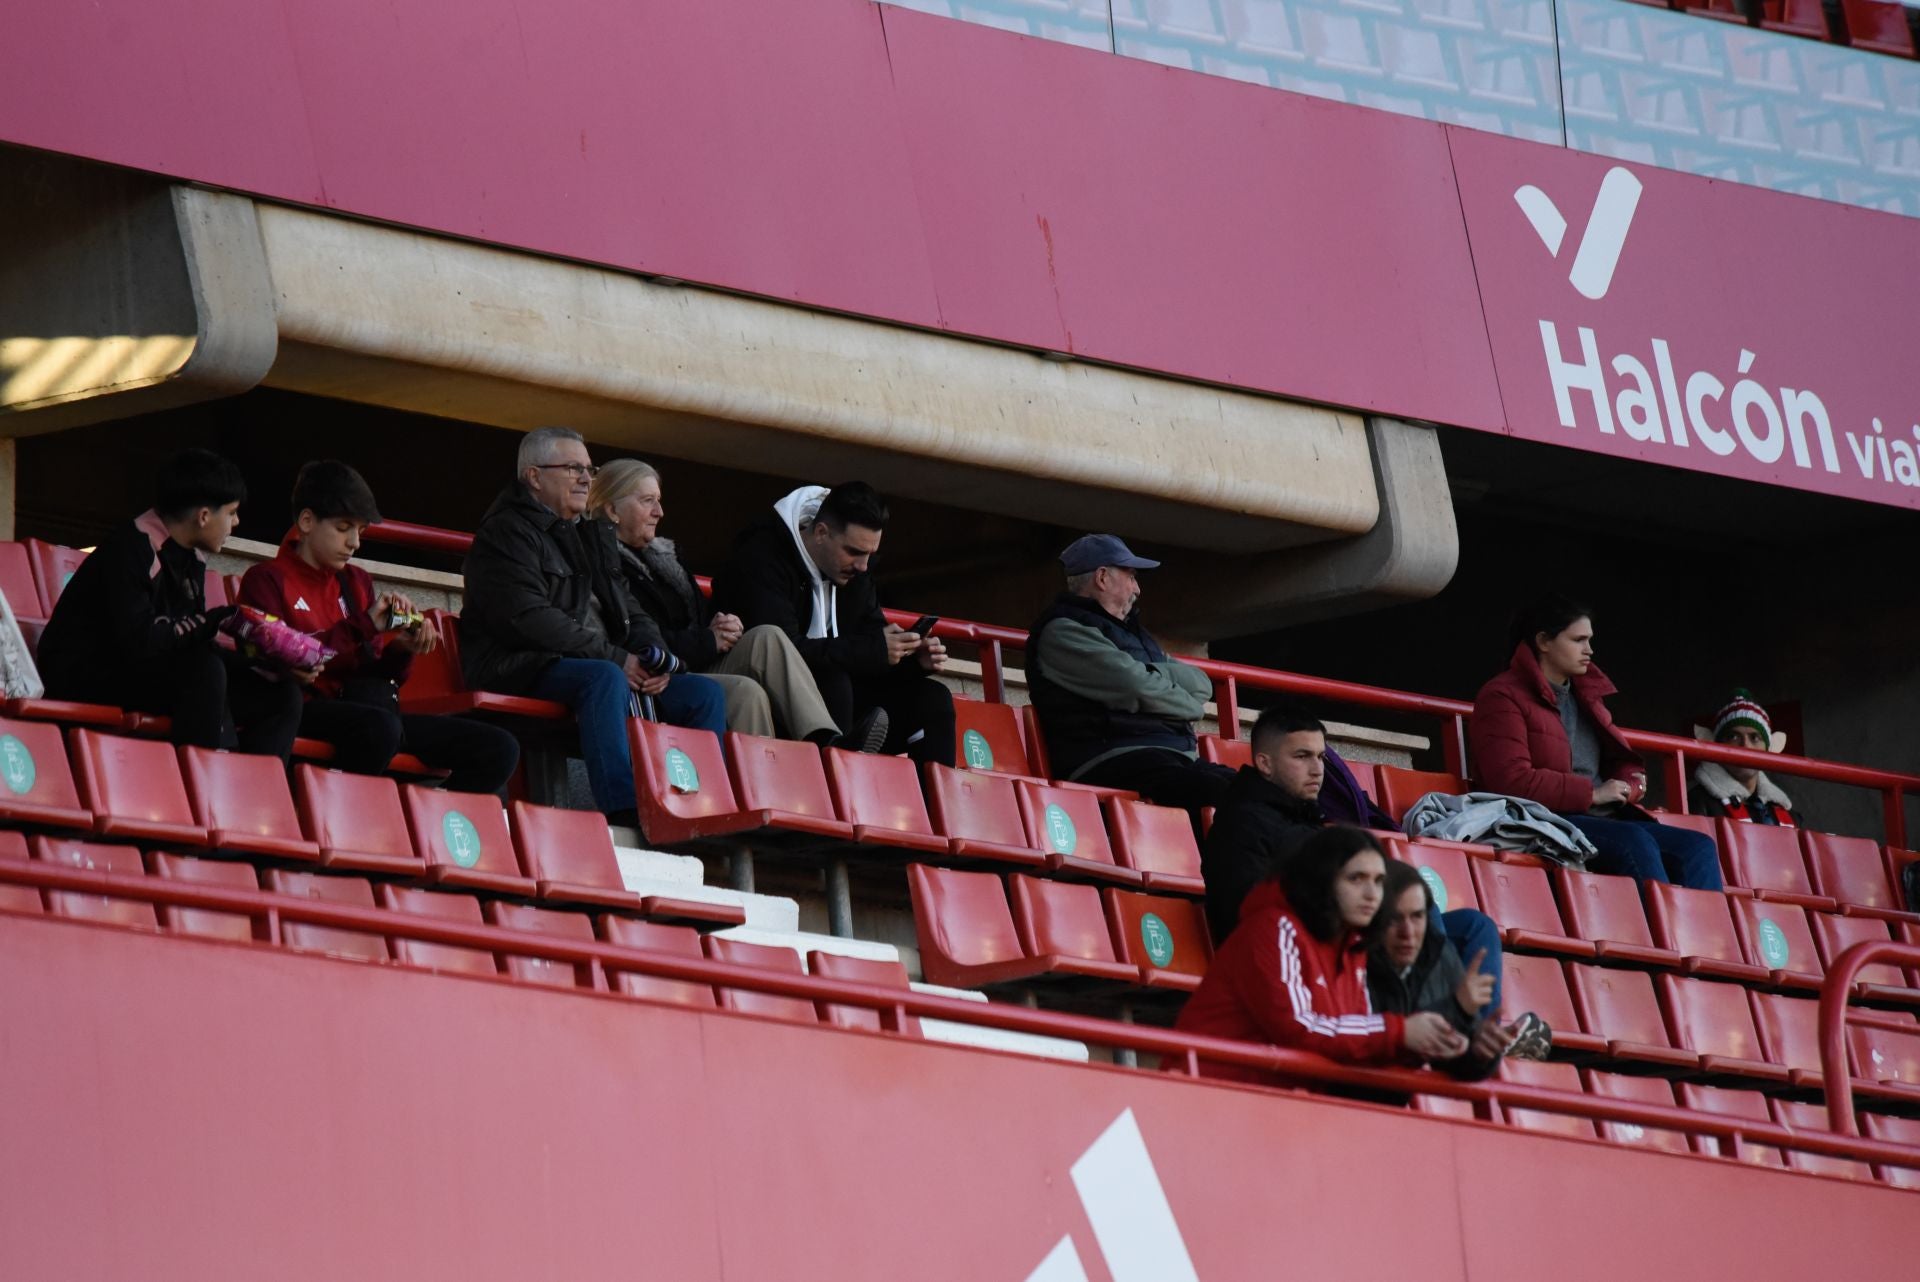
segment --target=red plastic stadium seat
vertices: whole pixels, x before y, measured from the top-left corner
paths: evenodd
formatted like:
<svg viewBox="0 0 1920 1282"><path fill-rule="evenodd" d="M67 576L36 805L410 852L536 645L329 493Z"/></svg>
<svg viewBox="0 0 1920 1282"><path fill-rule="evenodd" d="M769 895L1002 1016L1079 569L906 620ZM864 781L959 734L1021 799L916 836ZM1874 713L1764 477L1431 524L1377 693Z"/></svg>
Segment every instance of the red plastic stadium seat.
<svg viewBox="0 0 1920 1282"><path fill-rule="evenodd" d="M250 864L185 856L164 852L153 852L148 856L151 874L166 879L193 882L239 890L258 892L260 888L255 871ZM252 942L257 938L253 918L245 914L218 910L160 904L157 910L160 924L169 932L239 942Z"/></svg>
<svg viewBox="0 0 1920 1282"><path fill-rule="evenodd" d="M1732 896L1728 900L1748 963L1766 969L1770 984L1816 990L1824 971L1807 922L1807 913L1797 905Z"/></svg>
<svg viewBox="0 0 1920 1282"><path fill-rule="evenodd" d="M1839 955L1847 948L1862 942L1890 942L1889 923L1877 918L1813 913L1808 915L1814 939L1824 970L1831 967ZM1857 980L1860 984L1902 989L1908 987L1906 976L1892 965L1885 963L1873 963L1862 969Z"/></svg>
<svg viewBox="0 0 1920 1282"><path fill-rule="evenodd" d="M313 862L320 858L319 845L304 837L283 766L276 757L184 747L179 750L184 777L195 820L208 828L214 848Z"/></svg>
<svg viewBox="0 0 1920 1282"><path fill-rule="evenodd" d="M387 943L383 935L287 920L283 917L281 924L282 942L290 948L354 960L386 962L389 958ZM375 908L371 885L366 878L331 876L280 869L268 869L263 874L265 888L274 893L360 908Z"/></svg>
<svg viewBox="0 0 1920 1282"><path fill-rule="evenodd" d="M1508 947L1578 957L1594 957L1595 945L1566 934L1546 871L1541 868L1476 859L1471 867L1481 906L1500 928L1502 940Z"/></svg>
<svg viewBox="0 0 1920 1282"><path fill-rule="evenodd" d="M1841 0L1849 42L1854 47L1909 58L1916 57L1914 38L1904 6L1894 0Z"/></svg>
<svg viewBox="0 0 1920 1282"><path fill-rule="evenodd" d="M392 940L395 959L405 964L443 971L493 976L498 974L497 960L490 951L463 946L420 940L397 934ZM476 926L484 924L479 902L474 896L384 885L379 888L379 903L382 908L424 917L434 917Z"/></svg>
<svg viewBox="0 0 1920 1282"><path fill-rule="evenodd" d="M1103 802L1112 844L1119 864L1140 874L1147 889L1156 893L1204 895L1200 853L1189 814L1184 810L1155 805L1144 801L1113 797Z"/></svg>
<svg viewBox="0 0 1920 1282"><path fill-rule="evenodd" d="M1756 1090L1727 1088L1682 1082L1677 1089L1682 1107L1723 1117L1770 1123L1772 1119L1765 1096ZM1725 1156L1756 1165L1779 1168L1785 1165L1780 1149L1771 1145L1756 1145L1734 1137L1723 1138L1703 1135L1695 1138L1696 1151L1711 1156Z"/></svg>
<svg viewBox="0 0 1920 1282"><path fill-rule="evenodd" d="M1920 1119L1879 1114L1864 1114L1865 1132L1868 1137L1920 1149ZM1891 1186L1906 1189L1920 1189L1920 1168L1881 1163L1876 1169L1880 1179Z"/></svg>
<svg viewBox="0 0 1920 1282"><path fill-rule="evenodd" d="M795 975L805 974L800 955L790 948L758 944L709 935L703 941L708 958L740 966ZM815 1004L807 999L782 995L746 988L718 987L720 1007L728 1010L801 1023L818 1022Z"/></svg>
<svg viewBox="0 0 1920 1282"><path fill-rule="evenodd" d="M914 763L908 758L859 753L830 747L823 753L831 795L839 817L851 825L853 838L862 844L891 846L927 853L946 854L950 845L945 837L935 836Z"/></svg>
<svg viewBox="0 0 1920 1282"><path fill-rule="evenodd" d="M1504 1014L1508 1019L1531 1010L1551 1026L1553 1044L1556 1049L1582 1054L1604 1054L1608 1046L1604 1037L1578 1031L1580 1027L1561 962L1552 958L1514 954L1504 956L1502 981Z"/></svg>
<svg viewBox="0 0 1920 1282"><path fill-rule="evenodd" d="M1144 884L1141 873L1117 866L1107 834L1099 795L1085 790L1018 781L1015 786L1029 846L1046 852L1049 869L1067 876L1138 886Z"/></svg>
<svg viewBox="0 0 1920 1282"><path fill-rule="evenodd" d="M1797 1151L1790 1149L1784 1153L1788 1169L1861 1181L1872 1181L1872 1173L1867 1164L1853 1160ZM1831 1135L1824 1106L1774 1099L1771 1104L1776 1122L1790 1131Z"/></svg>
<svg viewBox="0 0 1920 1282"><path fill-rule="evenodd" d="M1050 780L1053 776L1044 735L1041 728L1037 711L1029 704L1018 708L1030 771L1033 777Z"/></svg>
<svg viewBox="0 0 1920 1282"><path fill-rule="evenodd" d="M1119 961L1097 887L1052 881L1017 873L1009 876L1008 883L1016 932L1028 957L1059 959L1055 969L1097 979L1113 979L1132 985L1140 980L1137 968Z"/></svg>
<svg viewBox="0 0 1920 1282"><path fill-rule="evenodd" d="M1588 1070L1584 1075L1588 1092L1595 1096L1673 1107L1676 1102L1671 1084L1662 1078L1633 1076ZM1691 1152L1686 1135L1669 1129L1643 1126L1637 1123L1601 1120L1598 1124L1602 1138L1618 1143L1684 1154Z"/></svg>
<svg viewBox="0 0 1920 1282"><path fill-rule="evenodd" d="M44 621L48 616L37 587L29 554L25 544L13 541L0 541L0 595L4 597L18 620L24 622L29 620Z"/></svg>
<svg viewBox="0 0 1920 1282"><path fill-rule="evenodd" d="M413 848L424 861L426 877L438 885L484 890L507 895L530 897L536 892L533 879L523 874L509 832L505 812L493 796L448 792L410 783L399 789Z"/></svg>
<svg viewBox="0 0 1920 1282"><path fill-rule="evenodd" d="M1818 1031L1818 1002L1812 999L1752 991L1749 996L1760 1045L1767 1061L1787 1068L1796 1087L1818 1087L1822 1079L1822 1064Z"/></svg>
<svg viewBox="0 0 1920 1282"><path fill-rule="evenodd" d="M29 538L26 542L42 609L40 618L50 618L54 607L65 586L87 555L84 551Z"/></svg>
<svg viewBox="0 0 1920 1282"><path fill-rule="evenodd" d="M1887 878L1887 869L1882 847L1869 839L1838 836L1808 831L1802 834L1803 847L1815 891L1842 904L1887 911L1900 911L1901 904Z"/></svg>
<svg viewBox="0 0 1920 1282"><path fill-rule="evenodd" d="M1819 0L1769 0L1762 11L1766 14L1760 25L1767 30L1826 42L1831 39L1822 5Z"/></svg>
<svg viewBox="0 0 1920 1282"><path fill-rule="evenodd" d="M935 763L925 763L924 774L930 817L935 831L947 837L953 858L1043 868L1048 864L1046 854L1029 846L1013 780L976 772L963 772Z"/></svg>
<svg viewBox="0 0 1920 1282"><path fill-rule="evenodd" d="M32 839L32 857L46 863L122 876L142 877L146 874L139 850L135 846L92 843L80 840L39 836ZM79 892L48 889L46 893L47 909L55 915L148 930L159 929L153 906L147 902Z"/></svg>
<svg viewBox="0 0 1920 1282"><path fill-rule="evenodd" d="M1657 822L1669 826L1682 828L1699 833L1716 841L1716 845L1720 845L1719 821L1711 816L1660 811L1653 813L1653 817Z"/></svg>
<svg viewBox="0 0 1920 1282"><path fill-rule="evenodd" d="M815 976L906 990L909 984L907 971L900 961L854 957L816 950L808 953L808 968ZM816 1004L820 1021L836 1027L885 1031L880 1012L873 1008L837 1003L821 1002ZM906 1015L901 1030L908 1036L920 1036L921 1029L918 1017Z"/></svg>
<svg viewBox="0 0 1920 1282"><path fill-rule="evenodd" d="M1650 977L1646 973L1579 965L1571 967L1572 995L1584 1030L1606 1039L1610 1057L1639 1060L1677 1068L1697 1068L1699 1055L1672 1046Z"/></svg>
<svg viewBox="0 0 1920 1282"><path fill-rule="evenodd" d="M1377 801L1380 789L1379 772L1383 767L1373 762L1357 761L1342 759L1368 798Z"/></svg>
<svg viewBox="0 0 1920 1282"><path fill-rule="evenodd" d="M1678 952L1654 946L1637 882L1633 878L1586 873L1570 869L1555 869L1552 877L1564 920L1574 936L1594 943L1597 956L1605 960L1641 965L1677 967L1681 961Z"/></svg>
<svg viewBox="0 0 1920 1282"><path fill-rule="evenodd" d="M1746 823L1721 823L1720 844L1728 886L1763 892L1763 897L1825 909L1834 908L1832 899L1815 894L1802 852L1798 829Z"/></svg>
<svg viewBox="0 0 1920 1282"><path fill-rule="evenodd" d="M585 914L494 901L486 904L484 909L487 922L501 928L577 941L590 941L594 938L592 922ZM504 957L508 975L521 981L563 988L584 987L597 989L603 987L596 962L579 963L539 956L508 954Z"/></svg>
<svg viewBox="0 0 1920 1282"><path fill-rule="evenodd" d="M1417 1111L1428 1115L1467 1121L1477 1120L1477 1113L1472 1101L1443 1096L1417 1093L1413 1098L1413 1106Z"/></svg>
<svg viewBox="0 0 1920 1282"><path fill-rule="evenodd" d="M32 886L0 881L0 911L40 914L43 908L39 890ZM26 839L22 833L11 831L0 831L0 861L25 861L29 855Z"/></svg>
<svg viewBox="0 0 1920 1282"><path fill-rule="evenodd" d="M425 867L414 852L396 782L386 777L352 774L300 763L294 770L296 799L309 835L318 843L321 862L329 868L419 876Z"/></svg>
<svg viewBox="0 0 1920 1282"><path fill-rule="evenodd" d="M1107 887L1101 893L1107 921L1119 960L1139 969L1140 982L1149 987L1189 990L1197 988L1210 962L1212 949L1203 910L1198 902L1188 899L1159 897Z"/></svg>
<svg viewBox="0 0 1920 1282"><path fill-rule="evenodd" d="M590 904L639 911L642 897L626 889L605 817L596 812L569 810L514 801L510 808L513 839L521 864L535 881L540 898L556 902Z"/></svg>
<svg viewBox="0 0 1920 1282"><path fill-rule="evenodd" d="M0 719L0 823L87 830L92 826L93 816L81 803L68 763L66 746L56 726L28 721Z"/></svg>
<svg viewBox="0 0 1920 1282"><path fill-rule="evenodd" d="M731 732L726 735L726 753L742 808L766 812L766 825L772 829L821 838L852 840L852 826L837 818L818 748L811 743L752 736Z"/></svg>
<svg viewBox="0 0 1920 1282"><path fill-rule="evenodd" d="M1680 953L1682 973L1740 980L1746 982L1765 982L1769 976L1766 968L1747 964L1729 908L1730 896L1716 892L1679 887L1650 881L1643 886L1651 930L1658 946Z"/></svg>
<svg viewBox="0 0 1920 1282"><path fill-rule="evenodd" d="M1421 797L1432 792L1461 795L1469 791L1468 783L1457 775L1444 772L1425 772L1384 765L1378 768L1380 794L1377 799L1380 805L1396 823L1402 822L1406 812Z"/></svg>
<svg viewBox="0 0 1920 1282"><path fill-rule="evenodd" d="M634 718L628 722L641 824L649 842L664 845L761 828L768 816L763 812L744 811L737 800L720 739L708 730L678 727Z"/></svg>
<svg viewBox="0 0 1920 1282"><path fill-rule="evenodd" d="M563 703L527 697L468 690L462 672L459 618L443 610L428 610L426 614L442 642L427 654L416 655L399 696L405 712L447 715L476 712L553 721L570 721L573 716Z"/></svg>
<svg viewBox="0 0 1920 1282"><path fill-rule="evenodd" d="M1909 1022L1890 1018L1886 1023L1849 1023L1847 1035L1855 1077L1895 1089L1886 1093L1912 1101L1920 1101L1920 1028Z"/></svg>
<svg viewBox="0 0 1920 1282"><path fill-rule="evenodd" d="M1252 753L1251 741L1243 738L1227 739L1218 735L1202 735L1200 739L1200 755L1203 760L1228 766L1235 769L1251 765Z"/></svg>
<svg viewBox="0 0 1920 1282"><path fill-rule="evenodd" d="M690 926L670 925L607 914L601 918L599 924L601 936L606 942L621 946L693 958L703 958L700 934ZM617 992L654 1001L697 1008L713 1008L717 1005L712 986L614 967L609 976Z"/></svg>
<svg viewBox="0 0 1920 1282"><path fill-rule="evenodd" d="M1501 1080L1531 1086L1580 1094L1582 1089L1578 1070L1571 1065L1506 1059L1501 1061L1498 1075ZM1595 1137L1594 1122L1586 1117L1502 1104L1501 1110L1508 1125L1532 1131L1591 1139Z"/></svg>
<svg viewBox="0 0 1920 1282"><path fill-rule="evenodd" d="M1428 886L1436 905L1442 912L1463 908L1480 908L1480 903L1471 870L1475 859L1459 847L1439 845L1418 841L1408 841L1398 845L1398 856L1414 866Z"/></svg>
<svg viewBox="0 0 1920 1282"><path fill-rule="evenodd" d="M88 729L70 730L71 758L77 769L83 803L94 813L93 832L105 836L150 840L202 848L210 844L207 828L195 822L173 746L166 743L107 735Z"/></svg>
<svg viewBox="0 0 1920 1282"><path fill-rule="evenodd" d="M923 972L928 982L952 987L978 987L1040 977L1056 971L1069 976L1078 973L1075 962L1057 957L1028 957L1024 948L1000 878L993 873L955 871L917 864L909 866L909 882ZM1129 981L1137 977L1130 968L1121 968ZM1115 970L1095 968L1103 976L1112 976Z"/></svg>
<svg viewBox="0 0 1920 1282"><path fill-rule="evenodd" d="M956 698L954 703L957 762L962 768L1031 777L1035 774L1030 764L1022 720L1018 709L1006 704Z"/></svg>
<svg viewBox="0 0 1920 1282"><path fill-rule="evenodd" d="M1744 986L1662 975L1655 978L1673 1044L1701 1054L1705 1073L1750 1077L1784 1083L1788 1078L1787 1068L1767 1063L1756 1033Z"/></svg>

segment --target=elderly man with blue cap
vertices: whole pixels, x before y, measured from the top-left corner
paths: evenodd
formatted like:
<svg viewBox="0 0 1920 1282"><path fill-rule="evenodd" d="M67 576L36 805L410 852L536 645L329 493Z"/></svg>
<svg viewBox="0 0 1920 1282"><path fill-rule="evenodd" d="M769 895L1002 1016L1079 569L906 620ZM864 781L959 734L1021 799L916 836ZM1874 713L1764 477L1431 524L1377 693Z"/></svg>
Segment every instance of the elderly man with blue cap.
<svg viewBox="0 0 1920 1282"><path fill-rule="evenodd" d="M1110 534L1091 534L1076 540L1060 555L1068 587L1032 625L1026 651L1028 685L1056 778L1134 791L1156 803L1197 812L1219 803L1234 775L1229 768L1200 760L1192 723L1202 716L1212 683L1201 671L1169 657L1138 620L1137 602L1142 590L1137 571L1156 568L1160 563L1134 555L1122 540Z"/></svg>

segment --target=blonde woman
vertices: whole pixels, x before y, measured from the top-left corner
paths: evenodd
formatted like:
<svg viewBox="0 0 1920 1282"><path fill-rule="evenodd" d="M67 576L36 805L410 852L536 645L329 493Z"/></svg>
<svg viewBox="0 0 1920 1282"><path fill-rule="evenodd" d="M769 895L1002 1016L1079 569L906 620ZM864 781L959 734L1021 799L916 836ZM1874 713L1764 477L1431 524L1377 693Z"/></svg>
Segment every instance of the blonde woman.
<svg viewBox="0 0 1920 1282"><path fill-rule="evenodd" d="M691 671L706 675L724 686L727 728L744 733L802 739L874 752L885 735L884 726L858 743L844 743L813 678L784 632L772 625L745 630L736 615L713 613L671 540L657 534L664 512L660 479L655 467L636 459L617 459L601 467L588 497L590 515L612 526L621 550L621 568L627 588L660 629L669 647Z"/></svg>

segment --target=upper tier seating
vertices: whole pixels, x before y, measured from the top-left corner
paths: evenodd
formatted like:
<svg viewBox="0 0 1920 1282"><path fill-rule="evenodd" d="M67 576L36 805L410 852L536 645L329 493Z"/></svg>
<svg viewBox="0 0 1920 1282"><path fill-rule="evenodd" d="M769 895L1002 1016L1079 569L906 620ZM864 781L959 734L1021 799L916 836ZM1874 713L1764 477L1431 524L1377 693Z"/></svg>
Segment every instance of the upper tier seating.
<svg viewBox="0 0 1920 1282"><path fill-rule="evenodd" d="M209 830L212 845L218 849L314 863L321 859L320 844L304 836L285 769L274 757L185 747L178 751L194 819Z"/></svg>
<svg viewBox="0 0 1920 1282"><path fill-rule="evenodd" d="M508 827L505 812L494 797L451 793L410 783L399 790L413 849L424 860L427 879L444 886L483 890L508 896L531 897L536 891L534 880L523 873Z"/></svg>
<svg viewBox="0 0 1920 1282"><path fill-rule="evenodd" d="M145 870L140 851L135 846L94 843L71 838L39 837L31 841L32 857L43 862L122 876L145 876ZM159 928L153 906L145 902L82 892L50 889L46 893L46 907L52 914L96 922L152 930Z"/></svg>
<svg viewBox="0 0 1920 1282"><path fill-rule="evenodd" d="M385 962L390 959L385 936L359 931L295 921L282 921L282 938L287 947L348 959ZM282 869L268 869L262 875L265 888L276 893L354 907L373 908L375 904L371 884L363 877L333 876Z"/></svg>
<svg viewBox="0 0 1920 1282"><path fill-rule="evenodd" d="M88 830L93 825L93 813L82 804L68 763L66 747L57 726L0 718L0 816L0 822L23 825Z"/></svg>
<svg viewBox="0 0 1920 1282"><path fill-rule="evenodd" d="M491 976L499 973L498 961L491 952L457 945L412 939L401 936L392 940L395 959L402 963L436 970ZM377 892L381 908L474 925L484 924L479 900L470 895L445 893L383 884Z"/></svg>
<svg viewBox="0 0 1920 1282"><path fill-rule="evenodd" d="M295 794L307 831L318 845L321 862L328 868L418 877L425 867L414 851L396 783L391 778L352 774L302 763L294 766Z"/></svg>

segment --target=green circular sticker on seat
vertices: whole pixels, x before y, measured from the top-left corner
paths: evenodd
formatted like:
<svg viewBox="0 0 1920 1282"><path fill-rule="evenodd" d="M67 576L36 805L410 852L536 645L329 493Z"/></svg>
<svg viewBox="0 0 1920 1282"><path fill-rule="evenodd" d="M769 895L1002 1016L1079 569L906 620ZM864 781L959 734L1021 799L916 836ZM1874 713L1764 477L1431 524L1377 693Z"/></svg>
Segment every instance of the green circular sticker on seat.
<svg viewBox="0 0 1920 1282"><path fill-rule="evenodd" d="M1065 855L1071 855L1077 844L1077 832L1071 817L1063 807L1056 803L1049 803L1045 810L1045 826L1048 843L1055 852Z"/></svg>
<svg viewBox="0 0 1920 1282"><path fill-rule="evenodd" d="M994 768L994 757L990 745L983 734L973 729L969 729L963 734L962 749L965 761L969 768L987 770Z"/></svg>
<svg viewBox="0 0 1920 1282"><path fill-rule="evenodd" d="M1447 889L1443 880L1432 868L1422 866L1417 868L1418 874L1429 890L1437 910L1443 912L1447 911L1448 897Z"/></svg>
<svg viewBox="0 0 1920 1282"><path fill-rule="evenodd" d="M674 791L682 793L697 793L701 787L698 771L691 758L679 748L668 748L665 757L666 772L669 785Z"/></svg>
<svg viewBox="0 0 1920 1282"><path fill-rule="evenodd" d="M442 827L443 840L454 863L463 868L472 868L480 861L482 845L476 826L462 813L456 810L450 810L443 816Z"/></svg>
<svg viewBox="0 0 1920 1282"><path fill-rule="evenodd" d="M1175 950L1174 942L1170 931L1162 919L1149 911L1140 918L1140 931L1142 943L1150 962L1156 967L1164 967L1172 961Z"/></svg>
<svg viewBox="0 0 1920 1282"><path fill-rule="evenodd" d="M1789 948L1784 932L1775 922L1769 919L1763 919L1758 928L1759 950L1765 964L1771 969L1784 969L1789 962Z"/></svg>
<svg viewBox="0 0 1920 1282"><path fill-rule="evenodd" d="M23 795L30 792L35 785L37 774L32 753L21 740L10 734L0 736L0 777L14 794Z"/></svg>

